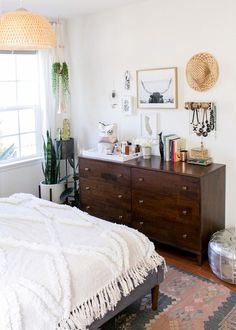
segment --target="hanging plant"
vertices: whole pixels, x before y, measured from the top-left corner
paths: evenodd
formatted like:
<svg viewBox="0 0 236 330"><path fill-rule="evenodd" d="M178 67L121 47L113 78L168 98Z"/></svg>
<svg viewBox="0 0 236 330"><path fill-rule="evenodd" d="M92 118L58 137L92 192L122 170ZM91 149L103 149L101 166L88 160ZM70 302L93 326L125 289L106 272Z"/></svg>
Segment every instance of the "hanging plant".
<svg viewBox="0 0 236 330"><path fill-rule="evenodd" d="M62 85L62 89L63 91L65 96L68 96L69 92L69 77L68 66L66 62L61 63L59 62L55 62L52 66L52 87L54 95L57 97L59 93L60 85L61 83Z"/></svg>

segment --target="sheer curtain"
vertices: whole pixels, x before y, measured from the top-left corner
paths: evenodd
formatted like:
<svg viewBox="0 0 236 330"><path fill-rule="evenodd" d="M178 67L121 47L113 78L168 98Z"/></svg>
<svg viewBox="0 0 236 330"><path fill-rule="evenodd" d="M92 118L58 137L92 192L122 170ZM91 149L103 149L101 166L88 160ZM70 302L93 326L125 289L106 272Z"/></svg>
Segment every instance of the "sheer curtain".
<svg viewBox="0 0 236 330"><path fill-rule="evenodd" d="M65 21L52 22L52 24L57 38L57 46L55 49L46 51L44 50L38 52L38 56L40 71L40 103L42 118L42 128L44 133L48 128L51 132L52 137L56 137L57 128L62 128L62 123L64 118L70 118L69 109L69 100L63 99L63 93L59 93L60 97L58 98L54 96L52 89L52 82L51 78L52 74L52 66L54 62L58 62L63 63L65 60L67 63L65 48Z"/></svg>

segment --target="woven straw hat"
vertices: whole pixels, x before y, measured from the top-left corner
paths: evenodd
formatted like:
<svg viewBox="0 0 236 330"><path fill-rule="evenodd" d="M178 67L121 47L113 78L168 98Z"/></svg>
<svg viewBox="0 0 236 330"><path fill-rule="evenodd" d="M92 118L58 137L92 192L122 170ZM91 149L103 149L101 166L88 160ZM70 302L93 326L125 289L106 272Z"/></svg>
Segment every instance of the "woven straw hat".
<svg viewBox="0 0 236 330"><path fill-rule="evenodd" d="M197 91L204 91L209 89L214 86L218 78L218 66L217 62L213 56L211 54L207 53L198 53L191 58L187 64L186 69L186 73L187 81L190 87Z"/></svg>

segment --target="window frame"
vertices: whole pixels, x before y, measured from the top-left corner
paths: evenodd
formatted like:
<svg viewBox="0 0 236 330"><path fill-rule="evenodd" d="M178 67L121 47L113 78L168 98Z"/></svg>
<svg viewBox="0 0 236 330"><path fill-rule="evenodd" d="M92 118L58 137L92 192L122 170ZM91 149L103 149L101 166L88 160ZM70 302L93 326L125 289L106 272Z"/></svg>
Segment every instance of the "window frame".
<svg viewBox="0 0 236 330"><path fill-rule="evenodd" d="M4 137L17 137L19 144L19 156L15 158L3 160L0 160L0 167L6 167L7 165L18 164L16 163L22 164L22 162L42 158L42 138L40 133L42 130L42 115L40 109L40 83L39 85L40 77L40 69L39 60L37 57L37 63L38 79L37 86L38 96L34 104L22 105L24 104L18 105L17 104L10 106L0 106L0 112L4 112L17 111L18 133L1 136ZM22 133L20 127L20 111L29 109L33 110L35 114L35 131ZM24 135L24 134L35 133L36 153L25 157L21 155L22 151L20 141L20 137ZM0 51L0 55L4 54L15 55L33 55L37 56L38 51ZM16 76L13 82L17 85L15 87L16 89L16 95L18 95L18 83L23 81L21 80L17 80ZM18 69L15 67L15 71Z"/></svg>

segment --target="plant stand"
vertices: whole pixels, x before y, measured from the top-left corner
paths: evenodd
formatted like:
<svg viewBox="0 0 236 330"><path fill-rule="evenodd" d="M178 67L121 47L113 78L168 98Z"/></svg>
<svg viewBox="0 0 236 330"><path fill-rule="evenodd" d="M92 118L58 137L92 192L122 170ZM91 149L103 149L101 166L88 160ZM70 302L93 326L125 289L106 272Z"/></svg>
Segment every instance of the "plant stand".
<svg viewBox="0 0 236 330"><path fill-rule="evenodd" d="M71 138L68 140L64 140L56 141L56 143L61 145L61 160L64 160L65 164L66 184L66 189L62 195L61 197L62 197L63 202L69 205L78 207L79 205L78 175L76 172L77 167L75 163L74 150L74 140L75 139ZM68 181L69 176L69 164L72 169L73 169L73 175L72 173L73 180L72 185L70 188L69 185L71 182Z"/></svg>

